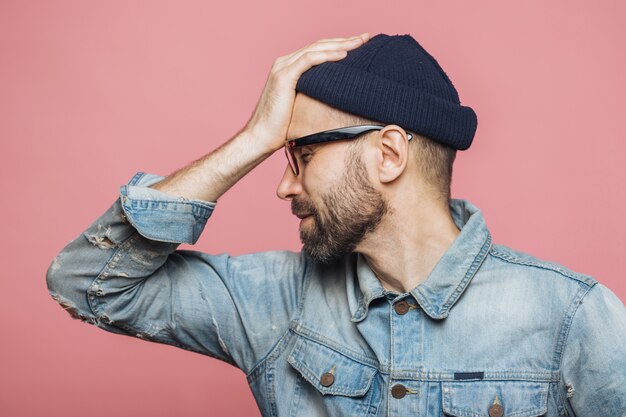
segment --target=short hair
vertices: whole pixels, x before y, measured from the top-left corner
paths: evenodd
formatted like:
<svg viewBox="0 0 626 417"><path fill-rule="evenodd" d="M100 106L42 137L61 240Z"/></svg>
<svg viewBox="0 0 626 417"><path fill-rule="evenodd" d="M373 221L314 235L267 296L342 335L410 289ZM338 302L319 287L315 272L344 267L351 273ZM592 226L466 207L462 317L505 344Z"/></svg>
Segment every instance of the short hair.
<svg viewBox="0 0 626 417"><path fill-rule="evenodd" d="M418 169L426 181L432 188L436 199L449 205L451 195L451 185L453 169L453 164L456 156L457 150L449 146L440 143L431 139L426 136L410 131L413 136L412 143L410 148L417 164ZM380 124L384 125L387 124L342 111L336 108L329 106L330 116L341 123L345 126L368 124ZM353 146L359 146L362 142L358 137ZM361 138L368 136L364 135Z"/></svg>

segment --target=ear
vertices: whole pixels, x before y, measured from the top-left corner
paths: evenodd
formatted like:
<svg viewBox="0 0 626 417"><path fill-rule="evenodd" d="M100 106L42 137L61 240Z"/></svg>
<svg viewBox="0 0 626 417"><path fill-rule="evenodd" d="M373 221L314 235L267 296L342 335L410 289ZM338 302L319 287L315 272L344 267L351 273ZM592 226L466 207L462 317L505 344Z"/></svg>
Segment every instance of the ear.
<svg viewBox="0 0 626 417"><path fill-rule="evenodd" d="M381 183L388 183L393 181L400 176L405 169L408 162L409 154L409 144L408 137L403 129L396 125L389 125L381 129L379 139L377 142L377 150L378 162L377 167L379 179Z"/></svg>

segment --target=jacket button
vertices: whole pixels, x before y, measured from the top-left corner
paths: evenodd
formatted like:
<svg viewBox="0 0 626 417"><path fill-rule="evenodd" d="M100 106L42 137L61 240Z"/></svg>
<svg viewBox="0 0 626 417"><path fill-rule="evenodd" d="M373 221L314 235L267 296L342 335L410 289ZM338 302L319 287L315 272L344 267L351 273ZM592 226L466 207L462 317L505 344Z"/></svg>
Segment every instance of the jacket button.
<svg viewBox="0 0 626 417"><path fill-rule="evenodd" d="M334 376L332 373L328 372L327 372L323 374L320 379L320 382L322 386L327 387L331 386L334 382Z"/></svg>
<svg viewBox="0 0 626 417"><path fill-rule="evenodd" d="M397 314L402 315L406 314L409 310L409 305L407 301L403 300L400 301L394 304L394 308Z"/></svg>
<svg viewBox="0 0 626 417"><path fill-rule="evenodd" d="M490 406L488 411L489 415L489 417L502 417L503 415L503 407L499 404L495 403Z"/></svg>
<svg viewBox="0 0 626 417"><path fill-rule="evenodd" d="M392 387L391 392L392 396L397 399L401 399L402 398L406 395L407 391L406 387L401 384L397 384Z"/></svg>

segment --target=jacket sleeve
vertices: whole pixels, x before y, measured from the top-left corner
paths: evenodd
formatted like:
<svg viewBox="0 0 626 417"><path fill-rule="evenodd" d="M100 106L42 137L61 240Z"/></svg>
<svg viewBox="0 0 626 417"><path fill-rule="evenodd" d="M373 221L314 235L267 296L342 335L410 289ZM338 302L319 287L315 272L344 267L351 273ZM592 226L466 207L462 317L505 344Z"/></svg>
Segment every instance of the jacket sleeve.
<svg viewBox="0 0 626 417"><path fill-rule="evenodd" d="M561 393L567 400L568 411L577 417L600 416L626 417L626 309L618 297L609 289L598 282L582 298L574 315L562 356L562 378L560 384Z"/></svg>
<svg viewBox="0 0 626 417"><path fill-rule="evenodd" d="M287 329L299 299L306 270L306 260L301 252L274 251L232 256L225 253L212 255L192 250L176 250L180 243L195 244L217 203L173 196L148 187L165 177L139 172L125 185L120 186L119 196L109 208L76 238L70 241L53 260L47 271L46 278L49 294L73 317L111 332L175 346L223 360L247 372L270 351Z"/></svg>

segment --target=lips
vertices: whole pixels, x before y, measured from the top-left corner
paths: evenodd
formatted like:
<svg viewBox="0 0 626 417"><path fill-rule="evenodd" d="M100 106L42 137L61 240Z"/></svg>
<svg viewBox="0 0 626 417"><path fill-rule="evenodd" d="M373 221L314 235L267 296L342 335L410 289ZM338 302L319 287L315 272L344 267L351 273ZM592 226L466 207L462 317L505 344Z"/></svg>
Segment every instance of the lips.
<svg viewBox="0 0 626 417"><path fill-rule="evenodd" d="M303 219L312 215L312 214L305 213L303 214L296 214L296 215L299 219Z"/></svg>

